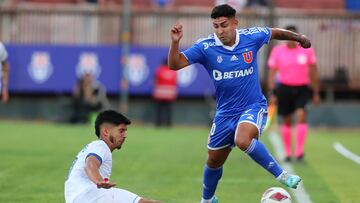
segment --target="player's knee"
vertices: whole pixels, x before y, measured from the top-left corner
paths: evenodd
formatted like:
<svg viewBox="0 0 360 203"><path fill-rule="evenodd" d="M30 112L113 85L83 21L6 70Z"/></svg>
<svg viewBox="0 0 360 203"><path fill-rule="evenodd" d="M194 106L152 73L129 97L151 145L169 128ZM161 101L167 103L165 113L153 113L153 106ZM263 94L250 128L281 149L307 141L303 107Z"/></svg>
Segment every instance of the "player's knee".
<svg viewBox="0 0 360 203"><path fill-rule="evenodd" d="M211 168L217 168L221 167L224 163L224 162L225 161L216 159L210 158L208 158L207 162L207 166Z"/></svg>
<svg viewBox="0 0 360 203"><path fill-rule="evenodd" d="M283 116L282 121L283 119L282 123L285 125L291 126L292 122L292 116L290 115L285 115L287 116Z"/></svg>
<svg viewBox="0 0 360 203"><path fill-rule="evenodd" d="M297 123L305 123L306 122L306 118L305 114L298 114L297 117Z"/></svg>
<svg viewBox="0 0 360 203"><path fill-rule="evenodd" d="M251 140L249 139L237 139L235 142L236 146L242 150L243 151L247 150L251 143Z"/></svg>

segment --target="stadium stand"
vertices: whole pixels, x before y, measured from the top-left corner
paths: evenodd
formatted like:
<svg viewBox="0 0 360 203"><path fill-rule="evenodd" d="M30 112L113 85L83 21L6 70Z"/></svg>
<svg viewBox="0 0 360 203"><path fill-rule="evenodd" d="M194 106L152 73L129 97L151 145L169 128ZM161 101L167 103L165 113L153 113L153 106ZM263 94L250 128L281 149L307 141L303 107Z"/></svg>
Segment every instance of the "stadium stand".
<svg viewBox="0 0 360 203"><path fill-rule="evenodd" d="M73 4L79 2L76 0L26 0L22 1L19 1L19 3L25 2L28 3L47 3L62 4Z"/></svg>
<svg viewBox="0 0 360 203"><path fill-rule="evenodd" d="M343 9L346 4L344 0L319 0L315 1L311 0L293 1L285 0L274 0L275 6L280 8L315 9ZM203 0L196 0L198 1L190 0L172 0L173 4L174 4L174 8L191 7L196 7L211 8L214 4L215 1ZM47 3L66 4L86 2L88 0L24 0L19 2ZM132 5L135 7L148 8L152 8L153 4L154 4L154 0L132 0ZM123 0L93 0L90 2L98 2L102 4L107 4L109 3L121 5L123 4Z"/></svg>
<svg viewBox="0 0 360 203"><path fill-rule="evenodd" d="M344 0L315 0L317 1L311 0L292 1L286 0L274 0L274 2L277 7L284 8L288 8L307 9L343 9L344 7Z"/></svg>
<svg viewBox="0 0 360 203"><path fill-rule="evenodd" d="M345 8L350 10L356 10L358 0L322 0L314 1L308 0L296 1L274 0L276 6L274 20L276 27L283 27L290 22L297 25L302 32L307 34L315 43L313 44L319 61L318 71L323 82L322 89L322 95L329 102L341 100L359 100L360 90L360 75L359 69L360 61L356 55L360 50L360 46L356 39L360 38L360 15L352 12L346 12ZM91 0L13 0L18 2L19 6L7 7L3 4L0 8L0 38L6 44L38 45L44 44L53 46L110 45L119 44L120 40L122 23L121 8L123 0L97 0L99 4L103 2L119 6L109 6L99 9L93 4L88 6L83 3ZM206 36L214 30L209 24L209 11L213 5L214 1L204 0L193 1L187 0L173 0L173 11L154 9L152 0L131 0L135 15L131 15L131 41L132 45L161 47L168 46L169 41L168 34L168 28L177 21L181 21L187 31L183 38L182 46L186 47L191 45L196 39ZM240 23L239 27L264 26L269 24L269 13L254 9L239 13ZM259 65L265 68L266 50L259 54ZM261 72L260 77L264 77L265 72Z"/></svg>

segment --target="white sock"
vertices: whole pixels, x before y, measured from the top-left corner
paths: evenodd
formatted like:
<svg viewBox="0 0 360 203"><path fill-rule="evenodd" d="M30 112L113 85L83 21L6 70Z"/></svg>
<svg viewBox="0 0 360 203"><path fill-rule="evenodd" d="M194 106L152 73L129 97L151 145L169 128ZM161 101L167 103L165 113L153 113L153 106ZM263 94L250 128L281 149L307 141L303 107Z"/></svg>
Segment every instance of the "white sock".
<svg viewBox="0 0 360 203"><path fill-rule="evenodd" d="M214 195L212 198L208 199L201 198L201 202L199 203L211 203L214 197Z"/></svg>
<svg viewBox="0 0 360 203"><path fill-rule="evenodd" d="M276 180L280 181L283 175L287 174L287 171L283 170L283 171L277 178L276 176Z"/></svg>

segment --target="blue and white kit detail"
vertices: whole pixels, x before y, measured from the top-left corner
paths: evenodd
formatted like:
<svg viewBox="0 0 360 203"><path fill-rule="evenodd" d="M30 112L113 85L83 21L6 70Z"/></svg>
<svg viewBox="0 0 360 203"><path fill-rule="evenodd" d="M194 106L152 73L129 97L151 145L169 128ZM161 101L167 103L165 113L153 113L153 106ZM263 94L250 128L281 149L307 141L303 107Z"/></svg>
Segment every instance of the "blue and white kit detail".
<svg viewBox="0 0 360 203"><path fill-rule="evenodd" d="M266 122L267 114L267 101L261 90L258 72L257 57L257 53L264 44L268 44L271 38L271 29L266 27L254 27L252 28L236 30L236 40L233 46L227 46L222 43L215 33L211 34L208 38L203 38L199 40L190 48L182 52L190 64L199 63L203 65L207 71L214 84L217 104L216 109L216 114L213 122L213 126L210 131L208 149L220 149L225 147L234 145L234 137L236 128L239 123L246 122L255 125L259 131L260 136Z"/></svg>

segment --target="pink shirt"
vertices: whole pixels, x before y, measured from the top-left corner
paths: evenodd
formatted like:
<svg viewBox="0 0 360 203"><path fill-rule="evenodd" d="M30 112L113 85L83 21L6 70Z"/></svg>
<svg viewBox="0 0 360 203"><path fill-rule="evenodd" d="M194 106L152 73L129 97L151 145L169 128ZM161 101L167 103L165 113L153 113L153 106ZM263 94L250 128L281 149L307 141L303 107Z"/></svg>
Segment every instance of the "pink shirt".
<svg viewBox="0 0 360 203"><path fill-rule="evenodd" d="M317 61L313 48L305 49L299 46L295 48L288 48L286 44L281 44L274 47L271 52L270 56L268 60L268 65L270 69L277 69L279 74L279 79L280 83L285 85L294 86L309 85L309 65L315 65Z"/></svg>

